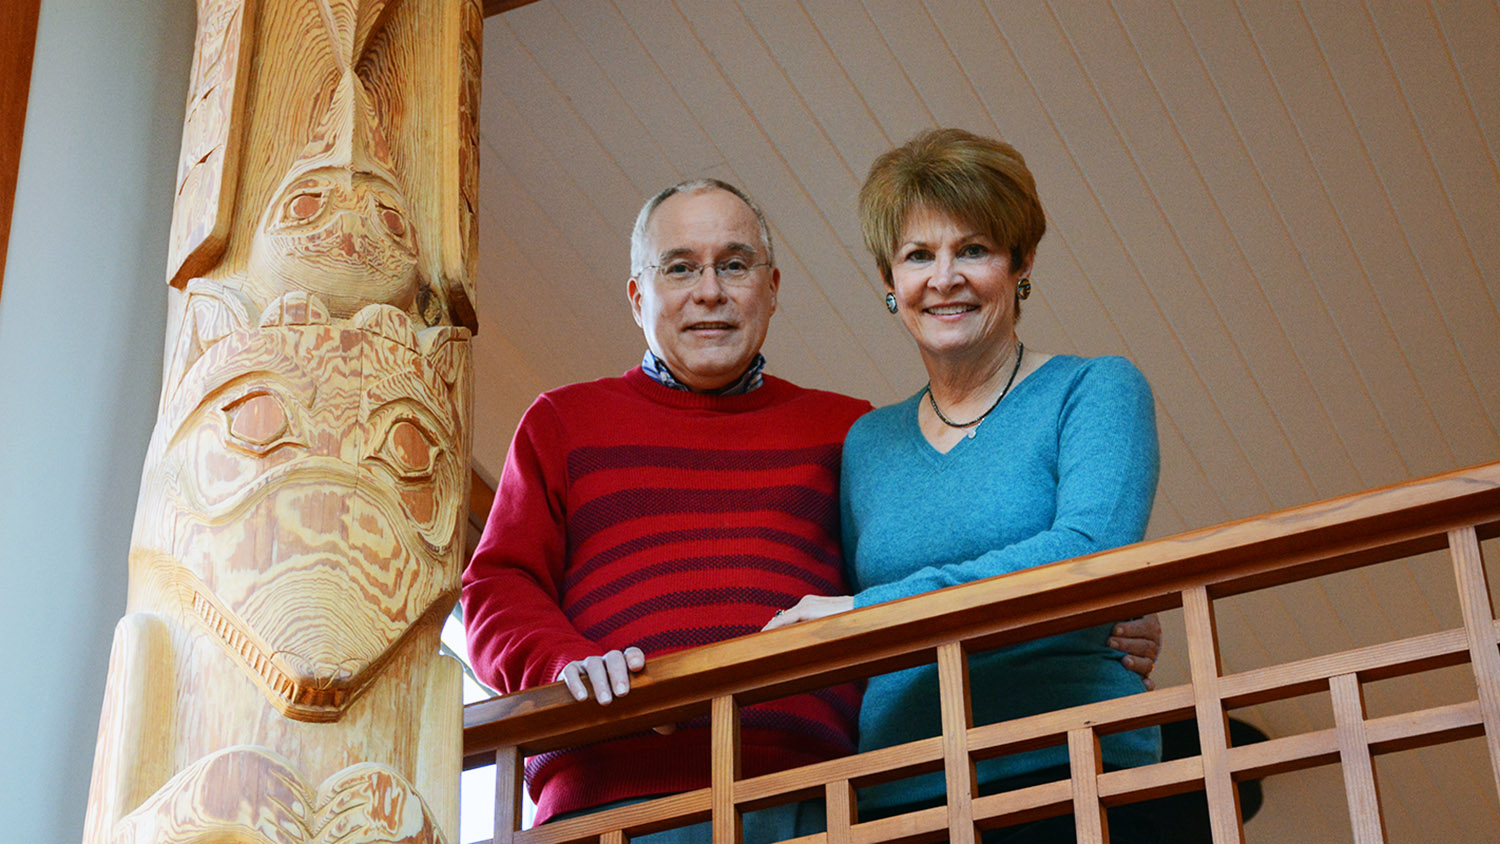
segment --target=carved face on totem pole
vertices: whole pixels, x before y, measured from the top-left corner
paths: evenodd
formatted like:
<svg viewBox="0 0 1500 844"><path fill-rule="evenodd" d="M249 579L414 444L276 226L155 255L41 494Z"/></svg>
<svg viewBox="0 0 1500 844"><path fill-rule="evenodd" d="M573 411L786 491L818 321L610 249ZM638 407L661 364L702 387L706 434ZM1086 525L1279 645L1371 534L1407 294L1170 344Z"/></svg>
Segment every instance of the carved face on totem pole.
<svg viewBox="0 0 1500 844"><path fill-rule="evenodd" d="M186 314L147 463L134 546L156 552L148 579L158 579L243 662L278 708L302 720L332 720L360 692L405 633L428 613L447 609L460 564L457 531L466 471L467 330L447 326L417 331L408 315L392 305L367 305L347 321L334 320L319 297L295 290L272 301L255 324L237 294L209 281L189 286Z"/></svg>

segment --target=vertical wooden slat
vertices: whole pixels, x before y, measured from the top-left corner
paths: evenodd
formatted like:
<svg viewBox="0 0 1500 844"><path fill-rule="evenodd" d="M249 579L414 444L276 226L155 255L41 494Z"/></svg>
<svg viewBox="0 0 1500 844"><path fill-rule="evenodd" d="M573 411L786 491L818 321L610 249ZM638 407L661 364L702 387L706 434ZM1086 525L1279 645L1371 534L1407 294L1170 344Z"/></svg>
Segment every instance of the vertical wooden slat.
<svg viewBox="0 0 1500 844"><path fill-rule="evenodd" d="M856 806L854 790L848 780L842 780L825 784L825 798L827 817L827 844L848 844L852 839L851 828L856 820Z"/></svg>
<svg viewBox="0 0 1500 844"><path fill-rule="evenodd" d="M1493 634L1494 617L1476 533L1472 526L1449 531L1448 538L1457 582L1458 592L1485 729L1485 737L1496 788L1500 794L1500 653L1497 649Z"/></svg>
<svg viewBox="0 0 1500 844"><path fill-rule="evenodd" d="M512 844L516 832L519 828L521 816L521 792L524 770L521 756L517 747L506 747L498 750L495 755L495 822L493 840L494 844Z"/></svg>
<svg viewBox="0 0 1500 844"><path fill-rule="evenodd" d="M1183 604L1196 718L1199 731L1205 785L1214 844L1243 844L1243 832L1238 792L1231 778L1228 762L1227 717L1219 695L1220 661L1212 606L1205 586L1199 585L1183 591Z"/></svg>
<svg viewBox="0 0 1500 844"><path fill-rule="evenodd" d="M1068 744L1077 844L1108 844L1107 820L1099 799L1097 777L1103 772L1098 739L1092 728L1085 727L1068 731Z"/></svg>
<svg viewBox="0 0 1500 844"><path fill-rule="evenodd" d="M1339 750L1352 829L1356 844L1385 844L1385 832L1373 765L1364 723L1365 714L1362 689L1356 674L1343 674L1330 678L1330 688Z"/></svg>
<svg viewBox="0 0 1500 844"><path fill-rule="evenodd" d="M624 831L616 830L600 834L600 844L626 844L626 837L623 832Z"/></svg>
<svg viewBox="0 0 1500 844"><path fill-rule="evenodd" d="M717 844L742 844L742 828L738 810L734 802L734 784L740 774L740 721L737 703L730 694L713 698L711 705L711 772L713 841Z"/></svg>
<svg viewBox="0 0 1500 844"><path fill-rule="evenodd" d="M971 721L967 658L960 643L950 642L938 647L937 652L948 810L949 839L952 844L974 844L973 806L975 773L973 762L968 750L967 734Z"/></svg>

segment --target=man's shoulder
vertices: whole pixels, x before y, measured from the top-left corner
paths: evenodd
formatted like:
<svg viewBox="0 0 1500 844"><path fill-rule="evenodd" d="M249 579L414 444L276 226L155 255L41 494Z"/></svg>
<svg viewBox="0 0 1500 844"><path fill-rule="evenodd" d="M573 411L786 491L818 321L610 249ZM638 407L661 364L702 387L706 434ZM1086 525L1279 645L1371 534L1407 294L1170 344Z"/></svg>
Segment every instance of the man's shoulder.
<svg viewBox="0 0 1500 844"><path fill-rule="evenodd" d="M774 376L767 375L763 377L765 386L780 391L788 401L805 402L836 413L849 414L853 419L870 411L874 406L866 400L831 391L804 387Z"/></svg>
<svg viewBox="0 0 1500 844"><path fill-rule="evenodd" d="M593 403L611 398L628 395L631 391L626 376L612 376L563 385L543 392L535 399L535 404L545 404L555 406L567 406L582 403Z"/></svg>

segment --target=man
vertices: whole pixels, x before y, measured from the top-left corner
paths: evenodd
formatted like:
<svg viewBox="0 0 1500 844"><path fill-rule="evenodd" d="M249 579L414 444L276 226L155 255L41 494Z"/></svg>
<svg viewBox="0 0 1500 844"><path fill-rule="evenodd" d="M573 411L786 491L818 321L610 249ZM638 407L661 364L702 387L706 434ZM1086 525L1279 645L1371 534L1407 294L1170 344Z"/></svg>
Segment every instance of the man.
<svg viewBox="0 0 1500 844"><path fill-rule="evenodd" d="M464 608L471 657L481 678L505 692L562 680L580 701L592 694L601 705L629 692L630 676L652 656L758 631L777 612L807 594L844 594L837 516L840 447L848 427L871 406L862 400L799 387L763 373L760 351L776 304L780 279L764 214L738 189L717 180L694 180L666 189L645 203L633 229L628 297L649 349L641 366L620 377L562 387L539 396L518 426L483 537L464 578ZM539 822L563 814L708 786L708 726L700 719L673 731L648 732L528 760L527 775ZM744 708L742 715L742 773L747 777L852 753L859 695L851 685ZM750 814L745 821L770 837L787 838L822 831L823 818L814 808L794 804ZM682 830L684 840L708 840L707 826Z"/></svg>

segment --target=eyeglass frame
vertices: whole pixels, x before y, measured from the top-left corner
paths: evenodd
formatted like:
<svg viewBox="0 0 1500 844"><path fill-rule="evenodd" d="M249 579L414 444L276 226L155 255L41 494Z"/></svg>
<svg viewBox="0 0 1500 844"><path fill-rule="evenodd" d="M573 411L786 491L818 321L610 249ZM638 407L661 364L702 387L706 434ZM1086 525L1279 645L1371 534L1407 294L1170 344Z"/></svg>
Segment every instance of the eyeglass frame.
<svg viewBox="0 0 1500 844"><path fill-rule="evenodd" d="M664 264L648 264L641 268L646 271L655 270L658 277L667 283L680 289L690 288L698 283L706 269L713 267L715 274L715 278L722 284L733 287L748 287L756 269L774 266L774 261L769 261L749 263L742 276L725 276L725 265L733 261L749 261L743 256L732 256L722 260L705 264L683 258L674 258L668 261L666 266L681 263L689 265L693 268L684 278L674 278L660 271Z"/></svg>

